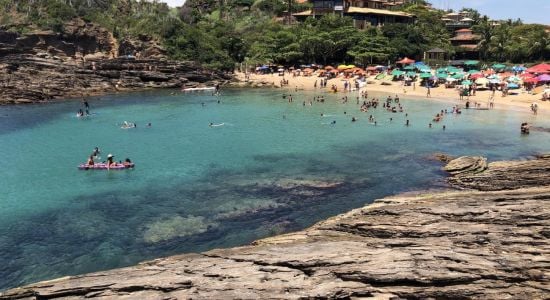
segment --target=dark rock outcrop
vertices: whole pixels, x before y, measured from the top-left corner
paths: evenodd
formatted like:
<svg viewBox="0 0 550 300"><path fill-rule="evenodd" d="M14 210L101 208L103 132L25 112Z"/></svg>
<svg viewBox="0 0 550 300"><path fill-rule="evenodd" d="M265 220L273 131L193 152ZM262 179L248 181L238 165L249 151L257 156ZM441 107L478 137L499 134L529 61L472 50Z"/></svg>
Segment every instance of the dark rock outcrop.
<svg viewBox="0 0 550 300"><path fill-rule="evenodd" d="M371 297L379 299L545 299L550 293L550 239L550 187L544 178L539 187L529 180L518 180L514 186L516 190L506 190L510 183L504 178L508 170L512 180L526 173L544 171L548 161L539 159L531 162L511 162L491 163L485 171L460 173L454 176L475 176L484 182L493 179L492 188L504 191L453 191L386 198L378 200L373 204L321 222L306 230L257 241L250 246L215 250L199 254L189 254L154 260L132 267L49 281L7 291L0 295L0 299L22 299L27 298L46 299L65 298L72 299L95 298L169 299L359 299ZM484 159L462 160L477 165ZM281 186L293 187L292 183L281 182ZM456 161L452 170L462 169Z"/></svg>
<svg viewBox="0 0 550 300"><path fill-rule="evenodd" d="M462 157L456 160L451 161L444 169L449 171L453 176L448 179L449 183L456 187L486 191L511 190L517 189L523 187L537 187L550 185L550 157L547 155L542 155L532 160L496 162L486 164L486 159L477 157Z"/></svg>

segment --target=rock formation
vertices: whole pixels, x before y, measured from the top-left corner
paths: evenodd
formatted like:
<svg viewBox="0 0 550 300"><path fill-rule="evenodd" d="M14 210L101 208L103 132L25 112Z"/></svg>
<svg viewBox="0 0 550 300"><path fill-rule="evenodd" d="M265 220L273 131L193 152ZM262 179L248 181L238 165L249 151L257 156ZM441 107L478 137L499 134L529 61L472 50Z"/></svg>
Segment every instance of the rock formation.
<svg viewBox="0 0 550 300"><path fill-rule="evenodd" d="M124 39L119 43L108 30L91 23L87 23L80 19L76 19L64 25L64 33L56 33L49 31L35 31L23 35L0 29L0 104L45 102L60 98L72 98L92 94L109 93L119 91L152 88L168 88L193 87L207 83L213 84L226 82L230 77L222 73L204 70L197 63L171 61L166 58L164 49L152 38L141 36L138 40Z"/></svg>
<svg viewBox="0 0 550 300"><path fill-rule="evenodd" d="M491 163L484 172L478 167L473 168L474 172L463 172L450 179L451 183L465 186L454 177L470 183L469 187L486 187L491 180L491 191L455 191L390 197L378 200L373 204L321 222L306 230L257 241L249 246L169 257L143 263L137 266L43 282L7 291L0 295L0 299L52 299L56 298L199 299L355 299L373 297L377 299L545 299L550 293L550 242L550 189L545 175L539 185L533 177L527 180L516 180L520 176L544 171L549 161L544 158L528 162L509 162ZM483 158L459 158L459 161L451 162L447 168L453 170L472 169L461 165L479 166ZM513 190L509 186L511 180L515 181ZM505 174L512 174L508 181Z"/></svg>

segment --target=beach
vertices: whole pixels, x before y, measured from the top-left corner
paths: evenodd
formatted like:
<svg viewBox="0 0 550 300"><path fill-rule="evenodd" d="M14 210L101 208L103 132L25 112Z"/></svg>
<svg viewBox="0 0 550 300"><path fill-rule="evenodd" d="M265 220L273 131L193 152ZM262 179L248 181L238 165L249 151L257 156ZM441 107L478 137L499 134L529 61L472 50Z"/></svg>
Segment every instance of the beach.
<svg viewBox="0 0 550 300"><path fill-rule="evenodd" d="M265 86L272 86L281 89L280 82L283 78L288 81L288 85L285 85L281 88L291 93L297 89L302 90L319 91L320 94L327 93L331 93L330 86L334 84L338 89L338 94L349 95L351 93L344 90L344 81L348 80L353 86L354 78L337 77L328 80L327 88L319 88L319 83L315 88L315 82L319 82L321 78L315 75L309 76L298 76L294 77L286 72L284 77L273 74L236 73L237 80L244 82L247 81L250 85L262 84ZM415 87L411 86L405 86L399 81L376 80L373 75L367 78L368 84L360 90L363 91L385 93L392 95L397 95L401 98L420 99L449 102L450 101L464 107L466 100L459 100L459 90L452 88L447 88L443 85L430 89L431 96L427 98L427 88L419 86L418 81ZM546 101L541 101L541 94L533 95L520 89L511 91L518 94L510 94L503 98L500 91L496 92L494 98L494 109L501 109L532 113L531 108L531 103L538 103L538 115L550 115L550 102ZM471 107L474 107L474 103L480 103L482 108L488 108L492 92L489 90L477 90L475 95L469 97ZM389 85L381 85L382 82L389 83ZM353 94L358 94L355 92L350 92Z"/></svg>

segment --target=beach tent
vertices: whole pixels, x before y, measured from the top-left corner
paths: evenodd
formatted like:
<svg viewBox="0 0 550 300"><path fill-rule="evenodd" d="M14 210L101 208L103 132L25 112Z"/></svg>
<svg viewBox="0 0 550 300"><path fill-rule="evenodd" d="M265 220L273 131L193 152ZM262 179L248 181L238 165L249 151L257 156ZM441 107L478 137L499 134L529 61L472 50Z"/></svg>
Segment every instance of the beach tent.
<svg viewBox="0 0 550 300"><path fill-rule="evenodd" d="M415 60L410 59L406 57L404 58L403 59L396 62L396 63L401 64L410 64L415 63Z"/></svg>
<svg viewBox="0 0 550 300"><path fill-rule="evenodd" d="M528 72L533 73L550 73L550 64L539 64L525 70Z"/></svg>
<svg viewBox="0 0 550 300"><path fill-rule="evenodd" d="M548 74L545 74L541 75L537 77L538 81L543 82L550 82L550 75Z"/></svg>

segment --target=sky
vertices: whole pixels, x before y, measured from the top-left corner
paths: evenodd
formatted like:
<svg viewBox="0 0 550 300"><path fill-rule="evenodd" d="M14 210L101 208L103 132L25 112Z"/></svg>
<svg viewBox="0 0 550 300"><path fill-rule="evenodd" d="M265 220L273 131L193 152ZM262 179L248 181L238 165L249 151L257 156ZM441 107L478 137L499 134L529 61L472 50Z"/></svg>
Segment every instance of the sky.
<svg viewBox="0 0 550 300"><path fill-rule="evenodd" d="M477 10L483 15L487 15L492 19L522 19L524 23L537 23L550 25L550 0L428 0L435 8L459 10L464 7L473 8Z"/></svg>
<svg viewBox="0 0 550 300"><path fill-rule="evenodd" d="M185 1L186 0L162 0L162 2L168 3L169 6L173 7L177 7L182 6Z"/></svg>
<svg viewBox="0 0 550 300"><path fill-rule="evenodd" d="M486 14L492 19L515 19L520 18L526 23L537 23L550 25L550 0L428 0L435 8L446 9L450 8L456 11L464 7L474 8L482 14ZM173 7L180 6L186 1L184 0L161 0Z"/></svg>

